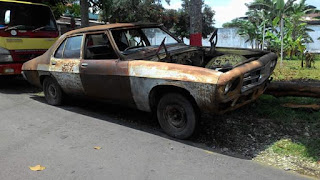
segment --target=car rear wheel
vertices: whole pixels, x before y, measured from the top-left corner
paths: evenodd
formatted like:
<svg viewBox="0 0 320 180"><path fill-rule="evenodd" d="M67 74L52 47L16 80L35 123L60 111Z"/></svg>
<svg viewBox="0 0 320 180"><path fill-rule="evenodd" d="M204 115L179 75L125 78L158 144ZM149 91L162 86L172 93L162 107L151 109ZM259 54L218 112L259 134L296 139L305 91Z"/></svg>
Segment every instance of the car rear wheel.
<svg viewBox="0 0 320 180"><path fill-rule="evenodd" d="M157 115L159 123L163 130L169 135L176 138L181 139L186 139L190 137L194 132L196 127L198 116L196 111L189 99L182 95L177 93L168 93L161 98L157 107Z"/></svg>
<svg viewBox="0 0 320 180"><path fill-rule="evenodd" d="M43 89L45 97L46 100L48 104L52 105L57 106L62 104L63 93L61 88L57 82L56 81L56 80L50 77L48 77L44 79L43 84Z"/></svg>

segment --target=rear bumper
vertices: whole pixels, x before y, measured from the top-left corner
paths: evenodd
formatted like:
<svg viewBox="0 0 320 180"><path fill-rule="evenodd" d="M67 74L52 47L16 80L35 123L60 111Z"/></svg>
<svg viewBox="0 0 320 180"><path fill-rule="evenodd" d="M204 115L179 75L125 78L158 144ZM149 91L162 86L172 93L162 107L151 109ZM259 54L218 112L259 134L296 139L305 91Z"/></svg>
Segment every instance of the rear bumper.
<svg viewBox="0 0 320 180"><path fill-rule="evenodd" d="M21 73L22 63L15 63L11 64L0 64L0 75L20 75Z"/></svg>

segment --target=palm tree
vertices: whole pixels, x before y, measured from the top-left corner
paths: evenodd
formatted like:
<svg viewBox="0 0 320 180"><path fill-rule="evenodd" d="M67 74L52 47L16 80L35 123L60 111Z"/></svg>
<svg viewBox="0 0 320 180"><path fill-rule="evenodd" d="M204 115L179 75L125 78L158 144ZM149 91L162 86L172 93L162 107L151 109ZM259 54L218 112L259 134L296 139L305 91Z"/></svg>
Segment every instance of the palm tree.
<svg viewBox="0 0 320 180"><path fill-rule="evenodd" d="M274 20L275 18L277 23L278 22L280 21L280 27L281 45L281 64L282 66L283 56L283 40L284 36L283 32L284 26L284 17L292 12L292 7L294 3L297 0L288 0L285 4L284 0L257 0L249 5L249 8L253 9L257 9L264 10L270 12L270 19Z"/></svg>

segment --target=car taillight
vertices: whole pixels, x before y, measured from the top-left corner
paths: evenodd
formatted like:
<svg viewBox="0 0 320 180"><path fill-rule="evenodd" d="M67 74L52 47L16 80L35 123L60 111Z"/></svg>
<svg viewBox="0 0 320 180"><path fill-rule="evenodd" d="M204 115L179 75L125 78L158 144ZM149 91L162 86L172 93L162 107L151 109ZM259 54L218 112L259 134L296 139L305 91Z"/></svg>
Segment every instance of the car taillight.
<svg viewBox="0 0 320 180"><path fill-rule="evenodd" d="M11 55L9 51L10 50L8 50L4 48L1 48L0 46L0 62L12 62L13 60Z"/></svg>

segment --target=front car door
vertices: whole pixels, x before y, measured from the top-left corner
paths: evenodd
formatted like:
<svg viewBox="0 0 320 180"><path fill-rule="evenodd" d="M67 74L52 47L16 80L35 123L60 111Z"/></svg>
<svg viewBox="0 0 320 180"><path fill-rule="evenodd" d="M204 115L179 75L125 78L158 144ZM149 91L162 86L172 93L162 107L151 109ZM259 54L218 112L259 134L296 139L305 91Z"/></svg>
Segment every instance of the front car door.
<svg viewBox="0 0 320 180"><path fill-rule="evenodd" d="M63 90L65 92L69 94L80 95L84 94L84 92L80 77L80 71L79 67L80 67L81 52L83 41L83 35L79 34L81 35L76 35L68 37L61 43L56 51L50 60L49 70L55 78Z"/></svg>
<svg viewBox="0 0 320 180"><path fill-rule="evenodd" d="M80 69L81 79L86 95L95 98L103 100L108 100L114 103L122 104L126 104L128 106L134 106L134 103L131 91L130 84L130 80L128 74L128 61L121 61L116 53L115 54L114 46L112 46L108 36L105 32L95 32L97 33L86 34L84 43L83 58Z"/></svg>

